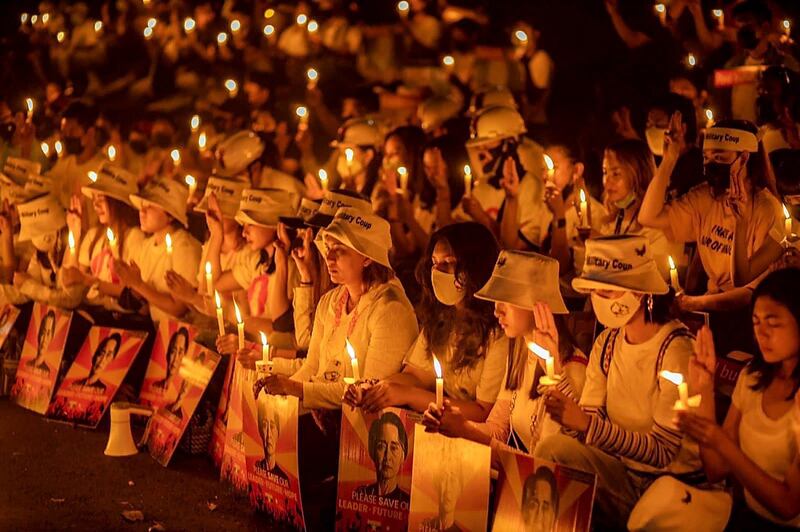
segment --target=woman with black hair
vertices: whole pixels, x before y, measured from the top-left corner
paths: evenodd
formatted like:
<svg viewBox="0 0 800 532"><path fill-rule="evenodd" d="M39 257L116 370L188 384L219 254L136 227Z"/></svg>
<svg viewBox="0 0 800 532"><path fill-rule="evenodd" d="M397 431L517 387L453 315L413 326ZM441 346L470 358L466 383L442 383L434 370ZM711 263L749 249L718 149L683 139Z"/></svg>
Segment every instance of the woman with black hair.
<svg viewBox="0 0 800 532"><path fill-rule="evenodd" d="M475 293L489 278L499 250L496 240L489 230L480 224L469 222L447 226L433 234L425 257L418 270L417 278L422 288L422 300L417 310L421 325L421 332L405 359L402 371L371 385L349 386L345 400L370 412L393 406L405 406L422 413L435 398L434 355L441 364L446 393L454 405L459 407L470 420L483 421L490 411L500 389L509 344L498 328L491 304L476 298Z"/></svg>
<svg viewBox="0 0 800 532"><path fill-rule="evenodd" d="M751 362L739 375L729 410L721 427L716 422L714 377L716 368L716 353L711 332L706 327L698 334L696 352L689 365L689 386L703 395L699 408L679 413L679 428L700 443L700 456L709 479L714 480L731 477L744 487L746 506L735 510L728 530L774 530L780 526L793 529L800 526L800 457L798 453L797 428L793 423L793 405L800 383L800 298L800 269L789 268L775 271L763 279L753 293L752 313L753 329L758 347Z"/></svg>

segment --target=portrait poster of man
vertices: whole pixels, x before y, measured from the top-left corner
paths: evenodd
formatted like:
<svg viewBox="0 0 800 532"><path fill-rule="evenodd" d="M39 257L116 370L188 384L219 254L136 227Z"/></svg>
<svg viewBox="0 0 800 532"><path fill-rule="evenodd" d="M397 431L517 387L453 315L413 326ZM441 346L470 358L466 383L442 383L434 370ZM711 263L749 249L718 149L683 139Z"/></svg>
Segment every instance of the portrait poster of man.
<svg viewBox="0 0 800 532"><path fill-rule="evenodd" d="M344 530L370 528L383 531L406 530L408 525L413 459L415 421L419 420L419 416L411 412L394 408L387 409L375 414L368 414L359 409L343 408L341 429L337 503L337 527Z"/></svg>
<svg viewBox="0 0 800 532"><path fill-rule="evenodd" d="M244 390L243 401L243 417L247 471L251 504L263 514L263 518L268 525L282 529L305 530L300 489L297 452L298 438L298 421L299 401L296 397L276 396L260 392L258 398L254 397L251 386L250 390Z"/></svg>
<svg viewBox="0 0 800 532"><path fill-rule="evenodd" d="M149 453L160 464L166 467L171 459L221 359L220 355L212 352L196 343L191 343L174 376L174 390L165 396L166 404L157 410L150 422L150 430L147 442Z"/></svg>
<svg viewBox="0 0 800 532"><path fill-rule="evenodd" d="M221 466L221 479L233 486L235 490L244 493L247 489L246 461L245 456L242 412L243 406L242 401L244 390L248 390L252 396L252 386L255 381L255 370L244 369L237 361L234 366L234 372L230 390L230 396L227 413L227 419L223 452Z"/></svg>
<svg viewBox="0 0 800 532"><path fill-rule="evenodd" d="M176 393L177 374L183 357L188 351L197 333L196 329L190 325L173 320L164 320L160 321L139 397L139 402L152 407L157 410L166 404L170 395Z"/></svg>
<svg viewBox="0 0 800 532"><path fill-rule="evenodd" d="M77 355L59 386L47 411L47 417L94 428L98 424L128 372L147 336L146 332L95 326L89 330Z"/></svg>
<svg viewBox="0 0 800 532"><path fill-rule="evenodd" d="M11 400L21 406L43 415L47 410L57 381L64 350L72 318L72 313L62 311L36 302L32 309L30 322L26 334L14 384L10 392Z"/></svg>
<svg viewBox="0 0 800 532"><path fill-rule="evenodd" d="M490 468L491 452L490 447L462 439L445 437L439 434L425 432L424 427L418 424L415 428L415 444L413 465L409 531L417 532L486 530L487 525L490 482Z"/></svg>
<svg viewBox="0 0 800 532"><path fill-rule="evenodd" d="M227 365L223 386L218 405L216 410L211 439L209 445L209 453L216 468L220 468L221 466L224 448L229 402L230 404L230 391L234 370L234 365L231 360Z"/></svg>
<svg viewBox="0 0 800 532"><path fill-rule="evenodd" d="M494 532L581 532L589 530L595 490L595 476L551 463L537 460L528 455L512 451L499 451L501 467L496 497L496 508L493 526Z"/></svg>

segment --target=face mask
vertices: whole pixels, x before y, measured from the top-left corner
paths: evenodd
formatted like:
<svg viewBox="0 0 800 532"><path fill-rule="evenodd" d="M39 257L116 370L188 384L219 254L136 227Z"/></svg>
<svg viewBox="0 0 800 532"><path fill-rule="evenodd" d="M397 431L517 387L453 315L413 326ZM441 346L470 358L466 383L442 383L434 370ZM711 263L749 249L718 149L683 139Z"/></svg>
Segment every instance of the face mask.
<svg viewBox="0 0 800 532"><path fill-rule="evenodd" d="M444 273L433 267L431 274L431 280L435 297L441 303L447 306L453 306L462 301L465 296L463 288L457 287L455 283L456 279L454 274Z"/></svg>
<svg viewBox="0 0 800 532"><path fill-rule="evenodd" d="M158 147L164 149L168 148L171 144L171 136L168 134L162 134L160 133L153 136L153 143Z"/></svg>
<svg viewBox="0 0 800 532"><path fill-rule="evenodd" d="M711 187L715 195L721 194L729 188L731 164L720 163L716 162L709 162L704 164L704 176L706 180Z"/></svg>
<svg viewBox="0 0 800 532"><path fill-rule="evenodd" d="M146 140L131 140L128 144L133 151L138 154L143 154L147 152L148 146Z"/></svg>
<svg viewBox="0 0 800 532"><path fill-rule="evenodd" d="M636 199L635 193L631 192L625 197L621 200L614 202L615 206L620 209L625 209L632 205Z"/></svg>
<svg viewBox="0 0 800 532"><path fill-rule="evenodd" d="M44 235L33 237L31 240L31 242L36 249L41 252L48 252L52 250L54 246L56 239L55 233L49 233Z"/></svg>
<svg viewBox="0 0 800 532"><path fill-rule="evenodd" d="M76 155L81 153L83 149L81 137L63 137L62 142L63 140L64 149L67 155Z"/></svg>
<svg viewBox="0 0 800 532"><path fill-rule="evenodd" d="M663 149L666 130L665 128L649 127L645 129L645 134L648 145L652 153L657 156L663 156Z"/></svg>
<svg viewBox="0 0 800 532"><path fill-rule="evenodd" d="M348 164L347 160L343 152L338 156L337 161L336 168L339 175L344 178L351 177L357 175L365 169L362 163L358 158L354 157L352 162Z"/></svg>
<svg viewBox="0 0 800 532"><path fill-rule="evenodd" d="M604 325L609 328L616 329L623 327L630 321L641 305L641 299L631 292L626 292L620 297L616 299L610 299L604 298L595 292L591 292L591 296L592 306L597 319Z"/></svg>

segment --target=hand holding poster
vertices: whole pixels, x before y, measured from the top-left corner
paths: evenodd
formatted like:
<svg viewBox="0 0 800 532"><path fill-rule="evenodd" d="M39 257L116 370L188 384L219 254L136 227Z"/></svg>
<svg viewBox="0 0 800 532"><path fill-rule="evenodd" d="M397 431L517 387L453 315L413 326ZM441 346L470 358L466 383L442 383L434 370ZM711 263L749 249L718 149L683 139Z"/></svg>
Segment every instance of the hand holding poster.
<svg viewBox="0 0 800 532"><path fill-rule="evenodd" d="M415 442L410 513L408 530L414 532L485 530L487 526L491 451L489 447L466 440L428 433L418 424L415 429Z"/></svg>
<svg viewBox="0 0 800 532"><path fill-rule="evenodd" d="M595 475L589 474L547 462L535 461L532 456L511 451L499 451L502 468L497 491L497 501L493 529L497 532L532 532L571 531L576 532L589 530L595 490Z"/></svg>
<svg viewBox="0 0 800 532"><path fill-rule="evenodd" d="M182 360L198 332L190 325L173 320L164 320L159 323L157 335L153 347L140 393L140 403L158 409L165 405L169 396L177 391L174 387L176 382L180 380L176 378Z"/></svg>
<svg viewBox="0 0 800 532"><path fill-rule="evenodd" d="M29 326L26 335L14 385L11 391L11 399L20 406L41 414L46 412L54 390L73 313L61 311L36 302L33 307Z"/></svg>
<svg viewBox="0 0 800 532"><path fill-rule="evenodd" d="M191 343L187 352L182 358L179 370L172 377L174 391L164 397L166 404L158 410L151 420L147 444L151 455L157 462L166 467L174 453L221 359L220 355L212 352L195 343Z"/></svg>
<svg viewBox="0 0 800 532"><path fill-rule="evenodd" d="M59 420L92 427L96 427L115 395L143 344L147 334L146 332L94 326L90 329L82 346L59 387L47 411L47 416Z"/></svg>
<svg viewBox="0 0 800 532"><path fill-rule="evenodd" d="M243 399L243 416L247 470L251 504L265 515L268 524L288 529L305 530L300 489L297 452L299 399L293 397L277 396L261 393L255 398L250 387Z"/></svg>
<svg viewBox="0 0 800 532"><path fill-rule="evenodd" d="M393 408L384 410L376 414L368 414L359 409L344 408L342 412L337 503L337 529L343 530L367 528L384 531L407 530L409 512L414 443L414 425L419 416L407 411Z"/></svg>

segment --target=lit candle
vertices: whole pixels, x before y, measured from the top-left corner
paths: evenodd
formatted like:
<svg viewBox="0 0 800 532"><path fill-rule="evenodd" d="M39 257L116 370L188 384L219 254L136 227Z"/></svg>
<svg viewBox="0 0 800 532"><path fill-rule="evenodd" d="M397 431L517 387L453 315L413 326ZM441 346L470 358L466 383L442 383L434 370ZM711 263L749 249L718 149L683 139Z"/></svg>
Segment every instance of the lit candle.
<svg viewBox="0 0 800 532"><path fill-rule="evenodd" d="M222 46L226 44L228 38L227 33L223 32L219 32L217 36L217 41L219 46Z"/></svg>
<svg viewBox="0 0 800 532"><path fill-rule="evenodd" d="M49 145L45 142L41 142L40 147L43 154L47 157L49 156L49 152L50 150Z"/></svg>
<svg viewBox="0 0 800 532"><path fill-rule="evenodd" d="M173 263L172 259L173 251L173 246L171 234L167 233L165 237L165 241L167 258L167 271L171 271L173 268Z"/></svg>
<svg viewBox="0 0 800 532"><path fill-rule="evenodd" d="M212 265L210 261L206 261L205 266L205 272L207 291L209 295L213 292L213 284Z"/></svg>
<svg viewBox="0 0 800 532"><path fill-rule="evenodd" d="M32 121L33 112L34 108L34 102L32 98L26 98L27 114L27 121L30 122Z"/></svg>
<svg viewBox="0 0 800 532"><path fill-rule="evenodd" d="M187 201L191 201L192 198L196 190L197 186L197 181L195 177L187 174L185 177L185 182L189 188L189 192Z"/></svg>
<svg viewBox="0 0 800 532"><path fill-rule="evenodd" d="M454 56L450 55L445 55L442 59L442 65L449 69L453 67L455 62Z"/></svg>
<svg viewBox="0 0 800 532"><path fill-rule="evenodd" d="M588 206L587 197L584 189L580 189L579 192L580 201L579 206L579 218L581 227L586 227L589 225L588 220Z"/></svg>
<svg viewBox="0 0 800 532"><path fill-rule="evenodd" d="M269 346L268 340L266 334L262 331L260 331L260 335L262 344L262 361L270 361Z"/></svg>
<svg viewBox="0 0 800 532"><path fill-rule="evenodd" d="M87 174L87 176L92 183L96 182L98 178L98 174L94 171L88 171Z"/></svg>
<svg viewBox="0 0 800 532"><path fill-rule="evenodd" d="M223 336L225 334L225 330L223 316L223 311L221 305L221 301L219 293L215 289L214 293L216 312L218 328L219 336Z"/></svg>
<svg viewBox="0 0 800 532"><path fill-rule="evenodd" d="M113 231L109 226L106 231L106 234L109 245L112 251L113 255L116 250L117 244L117 240L115 235Z"/></svg>
<svg viewBox="0 0 800 532"><path fill-rule="evenodd" d="M408 17L409 12L410 8L409 2L406 0L400 0L397 4L397 10L401 17L405 18Z"/></svg>
<svg viewBox="0 0 800 532"><path fill-rule="evenodd" d="M692 68L696 66L697 62L695 55L693 53L689 53L687 56L686 62L689 67Z"/></svg>
<svg viewBox="0 0 800 532"><path fill-rule="evenodd" d="M783 212L785 219L784 226L785 228L785 232L787 240L792 238L793 234L793 222L791 214L786 205L787 204L782 204Z"/></svg>
<svg viewBox="0 0 800 532"><path fill-rule="evenodd" d="M176 166L180 164L181 160L181 156L179 150L176 148L172 150L171 149L170 156L173 162Z"/></svg>
<svg viewBox="0 0 800 532"><path fill-rule="evenodd" d="M545 361L546 375L540 378L539 383L541 385L548 386L556 384L561 380L561 377L555 373L554 360L549 351L534 342L528 342L528 349L535 355Z"/></svg>
<svg viewBox="0 0 800 532"><path fill-rule="evenodd" d="M275 32L275 29L273 25L269 24L265 26L263 30L264 35L269 38L273 36Z"/></svg>
<svg viewBox="0 0 800 532"><path fill-rule="evenodd" d="M152 28L148 26L144 28L143 32L143 36L148 40L152 38L153 32L153 28Z"/></svg>
<svg viewBox="0 0 800 532"><path fill-rule="evenodd" d="M554 163L552 159L548 154L544 154L543 157L546 169L547 179L552 180L554 173Z"/></svg>
<svg viewBox="0 0 800 532"><path fill-rule="evenodd" d="M265 19L269 19L275 16L276 11L272 8L267 8L264 13L264 17Z"/></svg>
<svg viewBox="0 0 800 532"><path fill-rule="evenodd" d="M66 37L66 33L63 31L59 31L56 36L58 44L59 43L63 43Z"/></svg>
<svg viewBox="0 0 800 532"><path fill-rule="evenodd" d="M34 15L36 14L32 15L30 19L31 25L36 25L36 24L38 20L38 15Z"/></svg>
<svg viewBox="0 0 800 532"><path fill-rule="evenodd" d="M227 79L224 83L225 88L228 90L230 98L231 97L235 97L238 92L238 86L235 80L231 79Z"/></svg>
<svg viewBox="0 0 800 532"><path fill-rule="evenodd" d="M68 235L68 244L71 258L74 260L76 256L76 243L75 238L73 233L70 229Z"/></svg>
<svg viewBox="0 0 800 532"><path fill-rule="evenodd" d="M407 169L403 165L397 168L397 172L400 178L400 183L401 191L402 195L406 196L408 191L408 180L409 178Z"/></svg>
<svg viewBox="0 0 800 532"><path fill-rule="evenodd" d="M712 14L717 20L717 26L719 30L723 30L725 25L724 20L724 11L721 9L714 9L712 10Z"/></svg>
<svg viewBox="0 0 800 532"><path fill-rule="evenodd" d="M307 25L307 29L309 33L313 33L317 32L319 28L319 23L315 20L310 20Z"/></svg>
<svg viewBox="0 0 800 532"><path fill-rule="evenodd" d="M207 136L205 132L201 132L198 138L198 147L201 152L206 150L205 149L207 144Z"/></svg>
<svg viewBox="0 0 800 532"><path fill-rule="evenodd" d="M149 18L147 22L147 27L152 28L154 28L157 24L157 19L153 18Z"/></svg>
<svg viewBox="0 0 800 532"><path fill-rule="evenodd" d="M345 150L345 154L348 172L348 176L352 176L352 168L354 157L354 150L351 148L346 148Z"/></svg>
<svg viewBox="0 0 800 532"><path fill-rule="evenodd" d="M306 14L302 13L301 13L297 15L296 19L296 23L301 26L306 24L308 22L308 18Z"/></svg>
<svg viewBox="0 0 800 532"><path fill-rule="evenodd" d="M442 368L440 363L438 359L434 354L433 359L434 370L436 375L436 404L438 409L441 409L443 406L443 383Z"/></svg>
<svg viewBox="0 0 800 532"><path fill-rule="evenodd" d="M354 380L359 381L361 377L360 376L358 360L354 349L352 345L349 341L349 339L346 339L346 350L350 358L353 376Z"/></svg>
<svg viewBox="0 0 800 532"><path fill-rule="evenodd" d="M672 257L668 255L668 259L670 270L669 269L671 284L676 294L680 293L682 290L679 282L678 273L675 263Z"/></svg>
<svg viewBox="0 0 800 532"><path fill-rule="evenodd" d="M514 36L517 42L522 46L527 45L528 41L528 36L526 32L520 29L515 31Z"/></svg>
<svg viewBox="0 0 800 532"><path fill-rule="evenodd" d="M784 19L781 23L781 27L785 35L785 36L789 37L791 33L791 21L788 19Z"/></svg>
<svg viewBox="0 0 800 532"><path fill-rule="evenodd" d="M107 156L109 160L109 161L114 162L116 158L117 151L115 146L113 145L109 145L107 149Z"/></svg>
<svg viewBox="0 0 800 532"><path fill-rule="evenodd" d="M316 69L313 68L309 68L306 73L308 81L307 86L308 89L313 89L317 86L319 75Z"/></svg>
<svg viewBox="0 0 800 532"><path fill-rule="evenodd" d="M710 108L706 108L708 109L705 109L706 123L706 128L710 128L713 127L714 123L714 116L713 112Z"/></svg>
<svg viewBox="0 0 800 532"><path fill-rule="evenodd" d="M271 374L273 370L274 364L271 359L270 348L266 334L262 330L260 333L262 345L262 360L256 362L257 369L261 375L266 375Z"/></svg>
<svg viewBox="0 0 800 532"><path fill-rule="evenodd" d="M656 13L659 18L659 20L662 25L666 25L667 21L667 9L665 4L661 3L657 3L654 7Z"/></svg>
<svg viewBox="0 0 800 532"><path fill-rule="evenodd" d="M472 193L473 178L470 165L466 164L468 165L464 165L463 171L464 175L464 184L465 190L464 197L470 197Z"/></svg>
<svg viewBox="0 0 800 532"><path fill-rule="evenodd" d="M237 19L233 19L230 23L230 28L232 33L234 33L238 32L241 28L241 22Z"/></svg>
<svg viewBox="0 0 800 532"><path fill-rule="evenodd" d="M101 32L103 27L103 23L100 21L96 21L94 25L94 29L97 33Z"/></svg>
<svg viewBox="0 0 800 532"><path fill-rule="evenodd" d="M242 319L241 313L237 303L234 298L234 304L235 314L237 322L238 338L238 350L244 349L245 344L244 327L244 323Z"/></svg>
<svg viewBox="0 0 800 532"><path fill-rule="evenodd" d="M194 31L196 24L194 19L190 17L187 17L184 21L183 25L184 29L184 31L188 34Z"/></svg>
<svg viewBox="0 0 800 532"><path fill-rule="evenodd" d="M675 410L683 410L688 409L690 403L689 401L688 386L684 379L683 374L672 372L665 370L661 370L660 376L678 386L679 399L675 404Z"/></svg>
<svg viewBox="0 0 800 532"><path fill-rule="evenodd" d="M29 18L29 14L27 13L22 13L20 17L20 20L22 25L26 24Z"/></svg>
<svg viewBox="0 0 800 532"><path fill-rule="evenodd" d="M301 125L307 125L309 120L309 114L308 109L304 106L298 106L295 112L299 119Z"/></svg>
<svg viewBox="0 0 800 532"><path fill-rule="evenodd" d="M196 132L198 130L200 123L200 119L199 115L193 115L190 121L190 125L192 132Z"/></svg>
<svg viewBox="0 0 800 532"><path fill-rule="evenodd" d="M325 191L329 190L329 180L327 172L323 169L319 169L318 174L319 180L322 187Z"/></svg>
<svg viewBox="0 0 800 532"><path fill-rule="evenodd" d="M41 17L42 24L45 25L48 23L50 17L49 13L43 13Z"/></svg>

